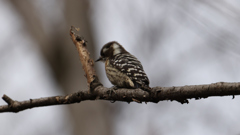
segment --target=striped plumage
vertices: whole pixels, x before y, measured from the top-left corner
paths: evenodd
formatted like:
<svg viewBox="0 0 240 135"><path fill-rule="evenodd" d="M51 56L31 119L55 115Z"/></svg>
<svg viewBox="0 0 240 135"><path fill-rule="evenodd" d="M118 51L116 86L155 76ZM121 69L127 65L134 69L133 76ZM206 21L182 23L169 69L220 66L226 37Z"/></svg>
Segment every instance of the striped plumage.
<svg viewBox="0 0 240 135"><path fill-rule="evenodd" d="M105 62L105 68L107 76L111 83L116 86L122 88L138 88L149 87L149 80L145 72L144 71L140 61L134 56L132 55L123 48L120 44L115 41L113 41L106 44L105 44L101 50L101 55L99 59L96 61L100 61L100 60Z"/></svg>

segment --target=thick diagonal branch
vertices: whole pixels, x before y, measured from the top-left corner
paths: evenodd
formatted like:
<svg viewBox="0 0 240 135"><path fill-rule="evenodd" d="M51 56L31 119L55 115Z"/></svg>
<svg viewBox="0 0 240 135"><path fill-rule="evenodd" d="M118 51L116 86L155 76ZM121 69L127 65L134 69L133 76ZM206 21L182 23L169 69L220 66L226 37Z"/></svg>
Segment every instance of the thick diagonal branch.
<svg viewBox="0 0 240 135"><path fill-rule="evenodd" d="M197 99L206 98L212 96L227 96L232 95L234 98L234 95L240 95L240 83L226 83L222 82L205 85L198 85L175 87L156 87L152 88L151 93L149 93L140 89L118 89L116 90L104 87L102 85L98 80L95 72L93 66L93 61L90 57L86 47L86 42L78 36L75 36L74 31L73 33L73 26L70 31L70 35L78 51L88 82L89 87L89 91L81 91L70 94L64 96L44 97L46 98L31 99L24 101L17 101L12 99L6 95L3 95L3 100L9 105L4 105L0 106L0 112L17 112L36 107L41 107L45 106L58 105L78 103L82 101L91 100L104 100L117 101L132 102L132 101L140 103L143 102L152 102L156 103L160 101L168 100L172 101L174 100L183 103L188 103L188 99L192 99L193 98Z"/></svg>
<svg viewBox="0 0 240 135"><path fill-rule="evenodd" d="M79 57L83 67L83 69L86 75L85 75L87 79L88 85L92 87L91 88L90 90L92 90L97 86L102 85L98 80L96 73L94 69L94 61L90 58L90 54L88 50L87 49L87 43L84 39L77 35L75 35L74 30L78 30L73 26L71 26L70 33L71 38L77 49L79 54Z"/></svg>

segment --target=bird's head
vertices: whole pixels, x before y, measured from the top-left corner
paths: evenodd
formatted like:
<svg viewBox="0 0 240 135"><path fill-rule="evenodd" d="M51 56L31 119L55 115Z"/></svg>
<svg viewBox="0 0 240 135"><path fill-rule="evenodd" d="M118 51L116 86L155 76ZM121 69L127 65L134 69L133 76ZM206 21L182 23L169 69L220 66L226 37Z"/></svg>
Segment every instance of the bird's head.
<svg viewBox="0 0 240 135"><path fill-rule="evenodd" d="M112 58L116 55L122 53L128 53L119 43L115 41L110 41L112 42L109 42L103 46L101 50L99 59L96 60L96 62L99 61L103 61L103 62L110 58Z"/></svg>

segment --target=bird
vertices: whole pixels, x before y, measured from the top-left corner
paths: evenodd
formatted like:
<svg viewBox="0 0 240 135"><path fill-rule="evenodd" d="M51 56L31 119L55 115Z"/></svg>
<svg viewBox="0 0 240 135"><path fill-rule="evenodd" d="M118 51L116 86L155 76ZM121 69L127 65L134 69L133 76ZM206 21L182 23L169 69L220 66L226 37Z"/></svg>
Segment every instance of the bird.
<svg viewBox="0 0 240 135"><path fill-rule="evenodd" d="M141 63L135 56L131 54L127 51L125 49L122 45L115 41L111 41L111 42L106 43L102 48L100 52L100 56L96 61L96 62L100 61L105 62L105 69L107 77L109 80L115 87L120 88L139 88L147 91L150 89L149 84L149 80L145 72Z"/></svg>

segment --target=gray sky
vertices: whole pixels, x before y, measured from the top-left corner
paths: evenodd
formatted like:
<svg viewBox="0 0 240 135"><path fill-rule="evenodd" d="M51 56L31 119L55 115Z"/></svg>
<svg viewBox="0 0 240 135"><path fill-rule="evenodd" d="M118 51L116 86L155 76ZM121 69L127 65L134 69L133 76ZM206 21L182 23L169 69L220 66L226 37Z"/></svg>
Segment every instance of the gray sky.
<svg viewBox="0 0 240 135"><path fill-rule="evenodd" d="M220 81L229 82L240 82L240 77L239 71L240 65L240 57L239 16L240 11L238 8L239 2L232 3L227 1L210 2L206 1L201 2L195 1L146 1L142 2L136 1L118 1L110 2L106 0L98 2L94 1L95 9L92 19L96 27L99 46L98 50L108 41L115 40L119 42L130 52L140 59L150 79L150 86L175 86L205 84L215 83ZM213 97L196 101L190 99L190 104L182 105L175 102L162 102L157 104L117 103L121 108L117 110L115 130L116 135L128 135L137 134L141 135L150 134L156 135L161 134L168 135L183 134L200 135L205 134L210 135L240 134L239 126L240 122L236 119L240 112L239 105L240 100L237 95L233 101L231 97ZM101 76L106 80L105 84L110 87L111 85L104 75ZM104 64L98 66L104 71Z"/></svg>
<svg viewBox="0 0 240 135"><path fill-rule="evenodd" d="M97 52L100 52L101 47L109 41L116 40L141 61L146 72L150 80L150 86L176 86L206 84L222 81L227 82L240 82L240 75L239 71L240 67L240 46L239 19L240 15L239 2L227 1L221 0L216 2L202 1L178 1L174 0L164 1L137 1L117 0L113 1L105 0L91 2L92 9L90 14L96 36ZM190 100L190 103L182 105L176 102L167 101L156 104L151 103L145 104L141 104L133 103L129 104L119 102L112 104L114 117L114 127L113 131L115 135L130 135L134 134L143 135L157 135L161 134L168 135L203 135L201 134L211 135L240 134L238 116L240 113L239 104L240 100L237 95L234 100L230 97L214 97L198 100ZM31 38L24 30L21 19L6 1L0 1L0 29L3 33L0 38L0 63L1 67L0 74L0 95L7 94L14 99L19 100L58 95L62 94L53 79L48 66L40 54L37 46ZM61 106L38 108L25 111L18 114L0 114L1 125L0 128L1 133L7 134L14 126L14 130L10 134L34 134L37 130L39 134L71 134L71 126L66 126L70 129L63 128L64 122L69 120L66 116L67 111ZM58 18L53 20L61 20L61 10L53 8L56 3L52 2L47 6L43 1L36 3L40 5L39 9L48 20L44 20L47 27L47 21L51 21L50 15L45 14L46 11L56 11L50 13L54 16L55 14ZM95 64L102 72L98 73L103 81L104 85L108 87L112 86L106 77L104 69L104 64ZM54 123L46 125L46 121ZM0 104L6 104L1 99ZM34 81L37 77L38 81Z"/></svg>

